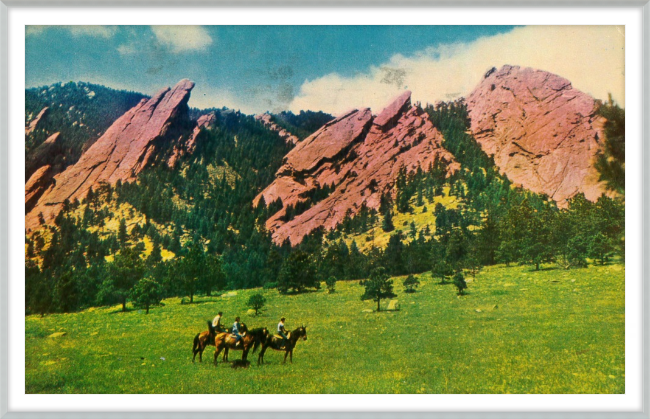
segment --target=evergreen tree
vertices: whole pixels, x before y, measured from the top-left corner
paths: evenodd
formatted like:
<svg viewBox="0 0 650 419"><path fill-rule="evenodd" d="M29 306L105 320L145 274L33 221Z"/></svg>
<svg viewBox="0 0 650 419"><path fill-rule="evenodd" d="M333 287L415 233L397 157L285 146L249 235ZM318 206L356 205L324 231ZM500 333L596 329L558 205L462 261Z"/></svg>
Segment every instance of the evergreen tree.
<svg viewBox="0 0 650 419"><path fill-rule="evenodd" d="M121 217L118 229L118 239L122 247L126 246L128 238L126 223L125 219Z"/></svg>
<svg viewBox="0 0 650 419"><path fill-rule="evenodd" d="M454 274L453 268L447 262L443 260L439 260L433 264L433 267L431 271L432 278L440 278L440 284L447 284L446 278Z"/></svg>
<svg viewBox="0 0 650 419"><path fill-rule="evenodd" d="M325 282L326 282L327 289L329 294L331 294L335 292L336 281L336 277L332 276L329 276Z"/></svg>
<svg viewBox="0 0 650 419"><path fill-rule="evenodd" d="M387 210L384 215L382 226L383 231L388 232L389 232L393 231L395 227L394 226L392 219L392 212L391 210Z"/></svg>
<svg viewBox="0 0 650 419"><path fill-rule="evenodd" d="M361 296L361 300L371 300L377 302L377 311L380 311L380 303L381 299L392 298L397 295L393 292L393 285L389 275L383 267L379 267L372 271L368 280L364 281L365 293Z"/></svg>
<svg viewBox="0 0 650 419"><path fill-rule="evenodd" d="M109 266L110 275L101 285L98 298L101 302L108 303L118 302L122 304L122 311L126 311L126 303L133 287L141 278L144 272L144 263L133 249L127 247L122 249L115 255L114 260Z"/></svg>
<svg viewBox="0 0 650 419"><path fill-rule="evenodd" d="M600 107L598 112L606 119L604 126L604 134L603 145L597 155L595 167L600 173L599 181L604 181L608 188L619 193L624 194L625 188L625 110L614 103L610 95L608 102Z"/></svg>
<svg viewBox="0 0 650 419"><path fill-rule="evenodd" d="M151 277L145 277L137 282L131 292L131 298L135 307L140 307L145 309L147 315L151 306L160 303L162 299L162 288L160 284Z"/></svg>
<svg viewBox="0 0 650 419"><path fill-rule="evenodd" d="M205 260L205 255L201 243L192 241L193 242L188 242L184 248L185 256L178 260L175 271L178 275L184 295L190 296L190 303L193 303L193 297L197 290L200 284L204 270Z"/></svg>
<svg viewBox="0 0 650 419"><path fill-rule="evenodd" d="M255 315L257 316L260 309L263 308L266 302L266 298L261 294L257 293L250 296L247 302L247 306L251 307L255 311Z"/></svg>
<svg viewBox="0 0 650 419"><path fill-rule="evenodd" d="M313 264L306 252L298 250L291 253L283 263L278 276L277 287L282 294L287 293L290 289L296 292L302 292L307 288L320 288L320 284L316 277L316 272Z"/></svg>
<svg viewBox="0 0 650 419"><path fill-rule="evenodd" d="M411 274L412 275L408 275L406 279L404 280L403 284L405 288L405 292L410 293L411 293L415 292L415 288L418 286L420 282Z"/></svg>
<svg viewBox="0 0 650 419"><path fill-rule="evenodd" d="M590 257L597 259L601 265L604 265L610 255L613 251L612 240L599 231L596 235L591 238L588 249Z"/></svg>
<svg viewBox="0 0 650 419"><path fill-rule="evenodd" d="M462 273L463 272L458 271L454 276L452 281L454 285L457 289L458 291L458 295L464 295L465 293L464 289L467 289L467 285L464 277Z"/></svg>

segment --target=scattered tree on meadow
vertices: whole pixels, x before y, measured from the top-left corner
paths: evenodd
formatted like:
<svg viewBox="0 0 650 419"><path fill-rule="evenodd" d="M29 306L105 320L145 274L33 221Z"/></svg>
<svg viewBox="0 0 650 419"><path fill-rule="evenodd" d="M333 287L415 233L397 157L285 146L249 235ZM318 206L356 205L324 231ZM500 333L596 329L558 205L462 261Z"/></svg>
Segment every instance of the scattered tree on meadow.
<svg viewBox="0 0 650 419"><path fill-rule="evenodd" d="M442 260L438 260L440 261L435 262L433 266L431 271L432 277L440 279L440 284L447 284L446 278L454 274L453 268L446 262Z"/></svg>
<svg viewBox="0 0 650 419"><path fill-rule="evenodd" d="M415 288L419 286L420 283L421 282L417 279L411 274L412 275L408 275L406 279L404 280L403 284L405 288L405 292L410 293L411 293L415 292Z"/></svg>
<svg viewBox="0 0 650 419"><path fill-rule="evenodd" d="M175 268L175 272L178 276L181 282L182 288L185 294L190 297L190 303L193 303L193 297L197 290L205 270L205 256L202 244L198 242L187 242L184 248L186 253L184 257L177 261Z"/></svg>
<svg viewBox="0 0 650 419"><path fill-rule="evenodd" d="M161 303L162 297L162 289L160 284L151 277L145 277L136 283L132 290L131 295L132 301L135 307L141 307L145 309L147 315L151 306Z"/></svg>
<svg viewBox="0 0 650 419"><path fill-rule="evenodd" d="M255 311L255 315L257 316L260 309L264 306L266 302L266 298L261 294L257 293L250 296L247 302L247 306L251 307Z"/></svg>
<svg viewBox="0 0 650 419"><path fill-rule="evenodd" d="M360 300L371 300L377 302L377 311L380 311L380 303L381 299L391 298L397 296L393 291L393 286L392 281L385 268L379 267L372 271L369 278L362 283L365 288L365 291Z"/></svg>
<svg viewBox="0 0 650 419"><path fill-rule="evenodd" d="M101 285L99 295L99 300L105 303L109 303L116 301L122 304L122 311L126 311L126 303L133 287L142 276L144 271L144 263L133 249L126 247L121 249L119 253L114 256L114 260L109 266L110 275Z"/></svg>
<svg viewBox="0 0 650 419"><path fill-rule="evenodd" d="M464 289L467 289L467 285L464 277L462 273L463 272L458 271L454 276L452 281L454 285L457 289L458 291L458 295L464 295L465 293Z"/></svg>
<svg viewBox="0 0 650 419"><path fill-rule="evenodd" d="M336 277L332 276L329 276L326 281L326 284L329 295L335 292L336 281Z"/></svg>

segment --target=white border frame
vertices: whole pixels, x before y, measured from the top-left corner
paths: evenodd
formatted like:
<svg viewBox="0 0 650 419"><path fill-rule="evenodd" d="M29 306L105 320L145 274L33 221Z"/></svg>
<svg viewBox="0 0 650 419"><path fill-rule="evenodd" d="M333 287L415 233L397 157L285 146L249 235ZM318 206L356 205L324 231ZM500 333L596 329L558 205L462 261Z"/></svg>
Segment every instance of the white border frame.
<svg viewBox="0 0 650 419"><path fill-rule="evenodd" d="M8 355L9 305L8 292L9 264L9 131L8 106L9 88L8 71L9 61L9 10L13 8L44 6L57 8L82 5L90 7L126 7L120 2L107 3L103 0L56 2L0 1L0 209L0 417L13 418L44 417L127 417L142 418L154 415L144 412L112 413L16 412L8 411L8 373L10 367ZM568 3L545 2L541 4L537 0L504 2L499 5L508 7L575 8L632 8L642 10L642 57L641 61L643 89L642 93L643 109L641 116L648 117L648 100L650 93L648 86L648 62L650 54L648 49L650 13L650 2L622 2L584 1ZM408 413L409 416L472 417L547 417L552 415L559 417L650 417L646 408L649 398L648 385L649 369L648 354L643 351L642 389L643 405L641 412L611 412L595 413L579 412L559 413L547 412L525 413L521 412L495 413L480 412ZM628 199L628 206L637 210L642 205L642 227L643 253L639 255L643 261L643 307L650 301L645 283L650 265L643 256L647 255L648 235L647 211L650 200L646 189L650 176L650 169L643 165L642 187L644 192L636 200ZM229 8L242 6L268 6L269 2L249 2L244 3L209 1L194 1L190 3L178 3L174 0L156 1L131 1L128 5L137 7L174 6L178 7L207 6ZM314 7L396 7L395 3L387 1L359 1L351 3L340 0L331 0L326 3L314 1L305 2L301 6ZM452 6L498 8L493 2L433 2L417 2L399 3L399 7L437 7ZM277 412L269 413L235 413L239 417L300 417L306 414L295 412L287 413ZM647 144L649 136L648 124L644 121L642 134L643 140L641 157L645 163L650 161L650 153ZM335 413L340 417L393 417L398 413ZM643 348L647 348L648 333L646 333L648 311L643 308ZM189 413L155 413L156 417L186 417ZM308 417L328 417L336 414L331 412L310 413ZM273 5L277 7L300 4L300 2L280 2ZM192 416L207 417L207 413L192 412ZM637 226L627 224L629 229L639 230ZM504 396L494 395L489 397L499 398ZM220 415L211 412L211 417ZM626 98L626 102L631 102L631 98ZM234 413L224 413L229 416Z"/></svg>

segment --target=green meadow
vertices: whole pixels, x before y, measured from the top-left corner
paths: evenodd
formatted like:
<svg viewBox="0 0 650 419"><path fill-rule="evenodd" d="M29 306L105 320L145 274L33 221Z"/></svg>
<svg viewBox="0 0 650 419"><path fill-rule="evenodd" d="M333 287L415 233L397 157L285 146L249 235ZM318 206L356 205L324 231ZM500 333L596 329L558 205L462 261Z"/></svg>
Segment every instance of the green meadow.
<svg viewBox="0 0 650 419"><path fill-rule="evenodd" d="M357 281L337 282L335 294L327 294L327 290L284 296L273 290L241 290L230 296L197 297L194 304L181 304L181 298L163 300L164 305L152 308L148 315L137 309L122 313L119 306L88 309L80 313L26 316L26 393L625 393L624 322L624 265L615 264L571 270L551 269L533 271L528 267L485 267L468 285L468 294L459 298L453 285L440 285L427 274L420 275L417 293L403 293L402 277L393 278L400 310L372 312L377 304L359 299L364 290ZM233 370L230 363L212 364L214 347L207 347L202 363L192 363L192 339L219 310L230 324L237 314L251 328L266 326L273 329L281 316L286 316L289 330L306 324L309 339L297 343L293 363L282 364L283 353L270 350L265 355L266 365L257 366L257 354L249 354L250 368ZM246 300L256 291L264 294L268 301L259 316L247 315ZM241 358L241 352L231 352L230 361Z"/></svg>

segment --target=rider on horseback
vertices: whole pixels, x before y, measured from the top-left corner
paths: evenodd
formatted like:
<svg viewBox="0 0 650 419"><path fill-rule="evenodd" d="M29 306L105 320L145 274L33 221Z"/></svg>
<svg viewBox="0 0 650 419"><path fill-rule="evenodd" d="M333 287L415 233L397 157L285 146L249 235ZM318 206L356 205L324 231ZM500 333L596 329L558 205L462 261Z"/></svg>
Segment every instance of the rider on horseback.
<svg viewBox="0 0 650 419"><path fill-rule="evenodd" d="M213 328L216 332L220 332L223 331L223 325L221 324L222 312L220 311L214 319L212 323Z"/></svg>
<svg viewBox="0 0 650 419"><path fill-rule="evenodd" d="M236 346L240 346L241 343L243 339L243 337L240 333L240 329L241 327L240 322L240 318L241 317L237 316L233 325L232 332L236 339Z"/></svg>
<svg viewBox="0 0 650 419"><path fill-rule="evenodd" d="M278 335L282 337L282 346L286 346L287 341L288 339L284 323L285 319L283 316L277 326L277 331Z"/></svg>

